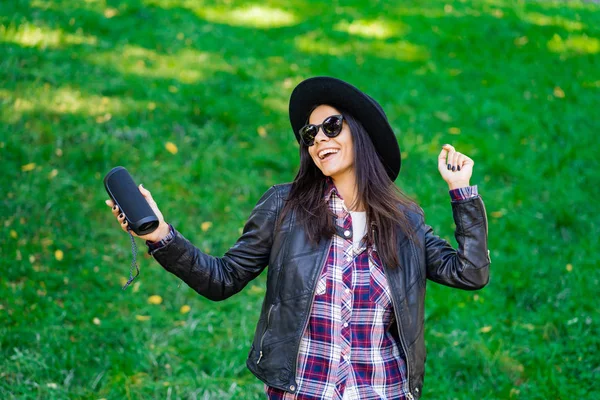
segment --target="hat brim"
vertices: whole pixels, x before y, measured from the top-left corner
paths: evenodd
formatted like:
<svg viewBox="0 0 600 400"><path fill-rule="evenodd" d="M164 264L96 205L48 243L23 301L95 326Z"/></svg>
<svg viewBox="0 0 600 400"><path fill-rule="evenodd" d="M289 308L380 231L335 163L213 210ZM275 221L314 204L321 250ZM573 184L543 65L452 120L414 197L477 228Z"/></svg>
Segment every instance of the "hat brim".
<svg viewBox="0 0 600 400"><path fill-rule="evenodd" d="M355 87L341 80L330 77L313 77L301 82L292 92L289 105L289 114L292 127L297 140L300 144L299 130L306 124L312 108L323 103L347 111L359 121L367 131L380 158L391 180L395 182L401 167L401 157L398 142L394 133L381 106L373 99Z"/></svg>

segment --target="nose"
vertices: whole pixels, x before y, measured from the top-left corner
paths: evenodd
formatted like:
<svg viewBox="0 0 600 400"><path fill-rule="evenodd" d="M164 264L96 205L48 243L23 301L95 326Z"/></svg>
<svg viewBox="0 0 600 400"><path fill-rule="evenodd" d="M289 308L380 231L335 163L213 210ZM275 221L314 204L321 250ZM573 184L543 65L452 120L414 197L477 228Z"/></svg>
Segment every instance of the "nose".
<svg viewBox="0 0 600 400"><path fill-rule="evenodd" d="M330 138L326 135L325 135L323 131L322 127L321 125L318 129L317 134L315 137L315 143L325 141L329 141Z"/></svg>

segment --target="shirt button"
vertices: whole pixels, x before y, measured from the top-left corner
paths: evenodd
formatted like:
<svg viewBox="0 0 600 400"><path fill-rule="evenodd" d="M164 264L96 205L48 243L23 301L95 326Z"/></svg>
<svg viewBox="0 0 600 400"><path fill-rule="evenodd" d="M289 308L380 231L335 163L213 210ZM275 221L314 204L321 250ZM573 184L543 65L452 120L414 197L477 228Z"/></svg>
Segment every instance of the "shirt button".
<svg viewBox="0 0 600 400"><path fill-rule="evenodd" d="M295 385L290 385L289 389L291 390L289 391L293 391L291 392L295 391L295 387L296 389Z"/></svg>
<svg viewBox="0 0 600 400"><path fill-rule="evenodd" d="M348 327L348 323L347 322L343 324L344 327Z"/></svg>
<svg viewBox="0 0 600 400"><path fill-rule="evenodd" d="M349 294L350 293L350 289L348 288L346 288L345 291L346 294Z"/></svg>
<svg viewBox="0 0 600 400"><path fill-rule="evenodd" d="M344 236L348 238L349 236L350 238L351 232L349 230L345 230L347 231L344 231Z"/></svg>
<svg viewBox="0 0 600 400"><path fill-rule="evenodd" d="M351 256L347 256L346 258L346 262L347 260L348 262L352 260L352 257Z"/></svg>

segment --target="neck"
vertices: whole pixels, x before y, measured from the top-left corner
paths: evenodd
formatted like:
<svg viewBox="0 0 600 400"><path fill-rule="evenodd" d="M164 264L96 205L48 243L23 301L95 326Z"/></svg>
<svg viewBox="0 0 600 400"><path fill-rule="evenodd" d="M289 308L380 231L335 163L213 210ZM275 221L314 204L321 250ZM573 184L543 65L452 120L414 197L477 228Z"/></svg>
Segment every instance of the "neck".
<svg viewBox="0 0 600 400"><path fill-rule="evenodd" d="M357 201L357 190L356 179L353 173L349 173L338 177L332 177L333 182L344 201L345 206L351 211L364 211L363 205L357 204L354 203Z"/></svg>

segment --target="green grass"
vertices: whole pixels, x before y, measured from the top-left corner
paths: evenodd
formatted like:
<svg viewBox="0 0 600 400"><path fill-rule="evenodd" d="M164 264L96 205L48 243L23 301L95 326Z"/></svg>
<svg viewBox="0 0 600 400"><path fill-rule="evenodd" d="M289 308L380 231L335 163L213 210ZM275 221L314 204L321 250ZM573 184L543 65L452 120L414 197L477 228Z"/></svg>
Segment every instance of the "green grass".
<svg viewBox="0 0 600 400"><path fill-rule="evenodd" d="M477 184L487 206L492 264L491 283L482 292L468 293L429 284L426 331L428 354L424 399L595 399L600 392L600 314L598 306L600 227L596 202L600 195L598 146L600 130L600 6L590 2L461 1L446 6L444 2L322 1L217 2L184 0L78 1L13 0L0 3L0 159L2 163L0 216L0 399L131 398L262 399L262 384L244 368L264 292L264 275L228 301L212 304L166 272L141 249L141 275L131 289L120 291L130 263L129 238L120 231L104 203L103 175L112 167L124 164L153 194L167 219L200 248L219 256L233 243L255 202L270 185L292 180L299 162L286 111L290 91L302 79L316 75L333 75L352 82L380 101L397 132L404 159L398 185L420 203L435 231L455 244L447 187L437 172L436 156L445 142L476 160L472 184ZM167 141L178 147L175 155L165 150ZM162 304L149 304L151 295L162 296Z"/></svg>

